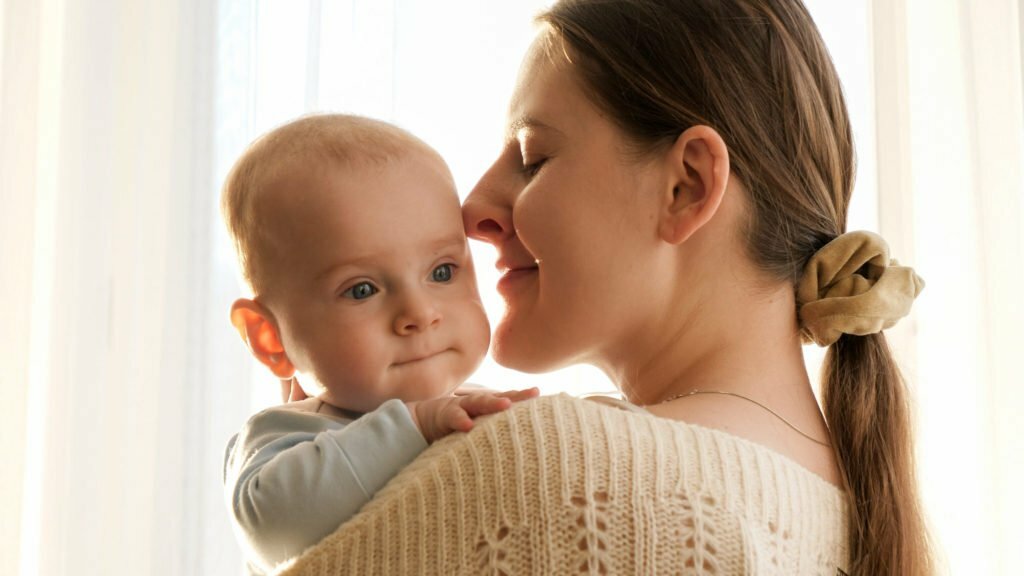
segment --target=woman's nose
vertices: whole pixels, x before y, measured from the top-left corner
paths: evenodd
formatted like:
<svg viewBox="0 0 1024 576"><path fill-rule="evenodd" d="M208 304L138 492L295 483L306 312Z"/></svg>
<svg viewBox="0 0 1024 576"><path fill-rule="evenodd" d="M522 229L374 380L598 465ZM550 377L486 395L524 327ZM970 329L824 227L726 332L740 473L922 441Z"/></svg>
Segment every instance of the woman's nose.
<svg viewBox="0 0 1024 576"><path fill-rule="evenodd" d="M484 175L471 192L463 204L462 213L465 231L468 237L497 245L501 243L514 235L514 228L512 220L512 208L498 189L498 183L492 170Z"/></svg>
<svg viewBox="0 0 1024 576"><path fill-rule="evenodd" d="M432 299L422 294L408 294L401 302L398 312L395 316L393 325L395 333L399 335L411 335L428 330L439 325L443 317L439 307Z"/></svg>

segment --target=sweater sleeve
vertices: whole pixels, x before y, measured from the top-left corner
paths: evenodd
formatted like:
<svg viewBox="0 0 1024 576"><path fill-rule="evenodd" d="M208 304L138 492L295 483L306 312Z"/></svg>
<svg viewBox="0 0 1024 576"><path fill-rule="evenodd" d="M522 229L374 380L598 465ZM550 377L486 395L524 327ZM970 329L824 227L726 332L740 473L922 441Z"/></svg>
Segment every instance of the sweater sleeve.
<svg viewBox="0 0 1024 576"><path fill-rule="evenodd" d="M267 410L253 417L228 444L224 474L225 494L238 533L255 569L268 572L273 565L299 554L348 520L393 477L428 445L414 424L404 403L392 399L376 410L347 423L318 414L279 408Z"/></svg>

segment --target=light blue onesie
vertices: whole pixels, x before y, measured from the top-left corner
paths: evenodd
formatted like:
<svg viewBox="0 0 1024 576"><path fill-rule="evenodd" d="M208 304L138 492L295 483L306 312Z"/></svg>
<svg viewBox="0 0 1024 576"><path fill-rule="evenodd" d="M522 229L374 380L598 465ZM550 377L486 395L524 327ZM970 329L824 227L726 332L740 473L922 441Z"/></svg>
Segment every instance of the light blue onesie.
<svg viewBox="0 0 1024 576"><path fill-rule="evenodd" d="M383 486L427 447L426 441L415 425L404 403L399 400L389 400L374 411L363 415L339 409L314 398L266 409L253 416L227 446L224 469L224 489L236 530L250 559L250 570L255 574L266 573L277 563L297 555L329 534L351 517Z"/></svg>

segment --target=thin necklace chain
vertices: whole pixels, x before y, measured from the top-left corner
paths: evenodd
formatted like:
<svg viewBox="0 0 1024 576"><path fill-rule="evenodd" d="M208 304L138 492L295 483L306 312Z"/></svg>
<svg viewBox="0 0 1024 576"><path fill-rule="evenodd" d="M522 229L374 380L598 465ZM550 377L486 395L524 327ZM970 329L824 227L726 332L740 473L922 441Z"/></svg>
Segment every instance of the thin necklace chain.
<svg viewBox="0 0 1024 576"><path fill-rule="evenodd" d="M730 396L745 400L754 404L769 412L799 434L811 441L823 446L830 447L829 443L823 442L809 435L797 427L788 420L767 406L749 397L733 392L713 390L694 390L689 392L673 395L663 400L658 404L663 404L675 400L701 394L714 394Z"/></svg>

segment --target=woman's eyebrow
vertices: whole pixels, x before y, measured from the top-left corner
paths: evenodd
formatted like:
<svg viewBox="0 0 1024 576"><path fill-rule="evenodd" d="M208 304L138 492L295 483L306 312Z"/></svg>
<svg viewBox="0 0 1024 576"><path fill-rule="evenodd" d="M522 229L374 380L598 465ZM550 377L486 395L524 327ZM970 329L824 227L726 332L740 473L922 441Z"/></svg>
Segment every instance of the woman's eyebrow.
<svg viewBox="0 0 1024 576"><path fill-rule="evenodd" d="M561 135L561 131L531 116L521 116L509 124L507 136L508 141L514 140L519 133L525 129L551 131Z"/></svg>

